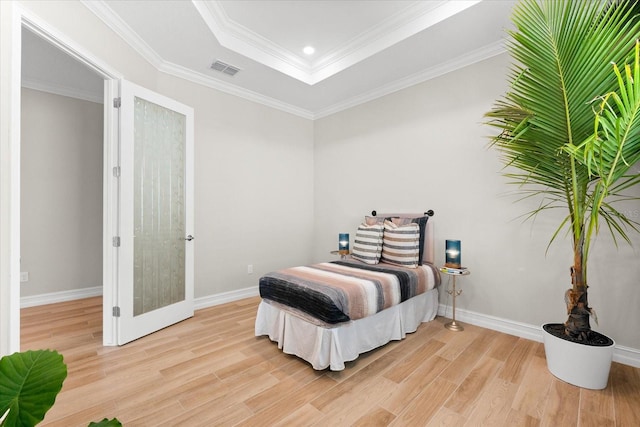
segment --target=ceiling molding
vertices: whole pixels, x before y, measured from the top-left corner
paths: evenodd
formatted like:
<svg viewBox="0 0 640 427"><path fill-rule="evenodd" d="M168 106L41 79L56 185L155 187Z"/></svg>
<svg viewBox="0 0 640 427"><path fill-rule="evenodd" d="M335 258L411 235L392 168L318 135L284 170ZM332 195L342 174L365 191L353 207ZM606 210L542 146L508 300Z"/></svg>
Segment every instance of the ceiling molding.
<svg viewBox="0 0 640 427"><path fill-rule="evenodd" d="M219 0L191 0L194 6L221 45L309 85L313 85L330 77L387 48L480 2L482 0L463 0L457 1L445 0L417 2L389 17L373 28L358 35L344 45L313 61L306 60L230 19Z"/></svg>
<svg viewBox="0 0 640 427"><path fill-rule="evenodd" d="M501 54L507 51L503 41L484 47L468 54L464 55L431 68L395 81L368 92L322 110L315 113L314 119L319 119L359 105L424 82Z"/></svg>
<svg viewBox="0 0 640 427"><path fill-rule="evenodd" d="M215 78L164 60L145 42L117 15L106 4L103 0L81 0L82 3L137 52L160 72L177 77L229 94L311 120L319 119L406 88L505 52L505 48L501 42L490 45L445 63L395 81L383 86L318 111L312 111L301 108ZM388 29L396 27L394 34L375 31L376 37L372 34L363 34L362 39L354 40L348 44L349 49L345 48L343 55L351 61L359 61L376 52L362 53L364 58L357 60L357 49L368 49L357 44L369 41L373 49L391 43L394 37L403 37L402 31L419 32L418 28L425 25L432 25L482 1L480 0L467 0L463 1L439 1L422 15L413 10L414 16L406 12L409 16L395 14L394 23L387 22ZM214 26L219 25L214 16L202 0L191 0L198 10L205 10L203 19L209 19ZM264 50L253 47L263 55L267 55ZM339 52L335 51L330 54L339 57ZM415 22L406 21L412 16ZM402 25L410 27L403 30ZM279 64L286 64L283 60ZM350 53L349 48L355 51Z"/></svg>
<svg viewBox="0 0 640 427"><path fill-rule="evenodd" d="M315 116L312 112L272 98L265 96L253 91L230 84L212 77L172 63L165 62L158 71L207 87L273 108L307 119L313 120Z"/></svg>
<svg viewBox="0 0 640 427"><path fill-rule="evenodd" d="M313 113L307 110L277 100L197 72L164 60L134 31L102 0L81 0L82 4L92 12L133 49L159 71L171 75L211 88L230 94L308 119L313 119Z"/></svg>
<svg viewBox="0 0 640 427"><path fill-rule="evenodd" d="M103 96L96 96L96 94L90 91L85 91L77 88L58 85L46 81L35 79L22 77L21 82L21 87L48 93L77 99L96 103L100 104L104 104Z"/></svg>
<svg viewBox="0 0 640 427"><path fill-rule="evenodd" d="M218 1L191 0L194 6L203 19L205 23L221 45L229 49L305 83L312 84L310 78L311 70L310 63L293 54L287 50L243 26L236 23L229 18Z"/></svg>
<svg viewBox="0 0 640 427"><path fill-rule="evenodd" d="M156 68L160 68L164 61L158 53L152 48L124 21L102 0L80 0L83 5L97 16L101 20L113 31L118 35L139 54L152 65Z"/></svg>
<svg viewBox="0 0 640 427"><path fill-rule="evenodd" d="M418 2L391 16L377 26L370 30L362 33L338 49L320 58L313 64L312 75L312 82L317 83L378 53L385 49L398 43L480 2L482 0L470 0L458 1L441 0Z"/></svg>

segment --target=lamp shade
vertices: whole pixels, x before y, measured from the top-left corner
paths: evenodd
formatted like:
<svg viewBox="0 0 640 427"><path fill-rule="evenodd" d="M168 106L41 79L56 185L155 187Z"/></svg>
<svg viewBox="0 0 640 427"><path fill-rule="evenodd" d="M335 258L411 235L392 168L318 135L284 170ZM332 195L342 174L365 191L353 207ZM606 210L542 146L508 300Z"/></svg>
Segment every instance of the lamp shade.
<svg viewBox="0 0 640 427"><path fill-rule="evenodd" d="M445 245L445 266L453 268L461 268L461 240L446 240Z"/></svg>
<svg viewBox="0 0 640 427"><path fill-rule="evenodd" d="M347 233L339 233L339 247L338 249L340 254L348 254L349 252L349 234Z"/></svg>

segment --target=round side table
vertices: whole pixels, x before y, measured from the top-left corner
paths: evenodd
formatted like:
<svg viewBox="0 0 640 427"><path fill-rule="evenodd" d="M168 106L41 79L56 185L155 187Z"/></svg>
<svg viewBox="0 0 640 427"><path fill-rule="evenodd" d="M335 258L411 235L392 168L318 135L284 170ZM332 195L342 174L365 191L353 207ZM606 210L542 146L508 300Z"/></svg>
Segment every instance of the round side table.
<svg viewBox="0 0 640 427"><path fill-rule="evenodd" d="M456 322L456 297L462 293L462 290L456 290L456 278L459 276L465 276L470 274L469 270L465 268L451 268L446 266L440 268L440 272L448 275L453 277L452 284L452 288L446 290L452 297L452 303L453 307L452 316L452 321L445 324L444 326L449 330L458 332L464 330L463 326Z"/></svg>

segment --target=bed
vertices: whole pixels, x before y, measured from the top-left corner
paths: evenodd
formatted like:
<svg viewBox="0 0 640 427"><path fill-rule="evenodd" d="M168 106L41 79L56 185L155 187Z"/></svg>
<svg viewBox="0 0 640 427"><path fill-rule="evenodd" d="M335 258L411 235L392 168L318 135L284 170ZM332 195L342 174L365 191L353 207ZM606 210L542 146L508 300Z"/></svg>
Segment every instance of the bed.
<svg viewBox="0 0 640 427"><path fill-rule="evenodd" d="M268 336L284 353L295 355L308 362L317 370L329 369L336 371L345 369L345 362L353 361L361 354L379 347L391 341L404 339L407 333L415 332L420 324L435 319L438 306L438 287L440 280L438 269L433 265L433 222L429 220L434 211L421 214L379 214L373 211L357 229L351 256L345 259L285 269L269 273L260 278L259 287L262 300L258 307L255 325L255 336Z"/></svg>

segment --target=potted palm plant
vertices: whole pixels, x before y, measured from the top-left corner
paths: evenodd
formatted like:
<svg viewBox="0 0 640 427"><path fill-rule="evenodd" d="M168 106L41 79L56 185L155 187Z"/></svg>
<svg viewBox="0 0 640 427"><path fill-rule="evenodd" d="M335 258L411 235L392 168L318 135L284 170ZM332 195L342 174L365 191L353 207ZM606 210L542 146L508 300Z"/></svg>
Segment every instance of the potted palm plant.
<svg viewBox="0 0 640 427"><path fill-rule="evenodd" d="M616 209L615 202L632 199L625 191L640 181L640 175L631 169L640 159L640 70L637 40L640 35L640 24L636 12L638 4L624 0L521 0L514 9L512 19L517 29L511 32L508 48L514 60L510 76L510 90L487 114L490 123L500 131L490 142L502 155L506 175L525 198L540 198L540 205L528 215L532 217L550 209L563 208L566 213L550 240L550 245L565 229L571 237L574 262L570 269L571 288L565 294L568 318L564 324L543 325L546 356L549 369L556 377L582 387L597 389L606 388L614 344L613 340L592 330L589 319L596 316L588 301L587 266L592 239L604 223L615 239L621 238L629 243L628 231L638 231L638 224ZM552 346L557 340L562 346L569 346L579 352L573 356L563 347L559 350ZM595 373L591 360L604 365L605 372ZM590 356L604 350L605 355Z"/></svg>

